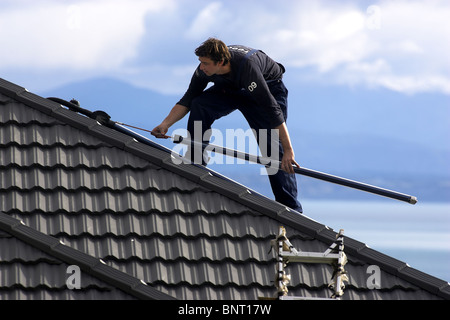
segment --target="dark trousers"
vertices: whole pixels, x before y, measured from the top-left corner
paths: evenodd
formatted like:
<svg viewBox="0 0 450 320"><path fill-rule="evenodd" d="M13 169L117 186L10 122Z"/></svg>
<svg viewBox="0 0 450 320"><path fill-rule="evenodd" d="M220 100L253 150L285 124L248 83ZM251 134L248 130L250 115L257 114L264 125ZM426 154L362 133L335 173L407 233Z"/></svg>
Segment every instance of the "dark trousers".
<svg viewBox="0 0 450 320"><path fill-rule="evenodd" d="M191 102L190 114L187 127L192 139L198 137L205 138L204 134L217 119L229 114L236 109L240 110L246 119L250 127L256 134L257 141L267 141L268 145L264 146L259 145L260 149L265 147L265 150L271 150L271 120L261 108L243 91L228 91L214 86L205 91ZM272 190L277 201L301 213L303 208L297 198L298 193L297 188L297 182L295 174L289 174L279 169L277 173L268 175ZM286 122L287 116L287 99L288 91L281 80L269 83L269 89L281 108ZM201 133L194 133L194 125L196 121L201 121ZM278 143L279 161L283 156L283 149L280 142ZM267 136L265 140L259 137L260 129L267 129L261 132L267 132ZM192 161L196 160L200 157L194 158L194 151L191 152ZM203 165L206 165L206 160L201 157ZM209 138L204 141L197 141L205 143L209 142Z"/></svg>

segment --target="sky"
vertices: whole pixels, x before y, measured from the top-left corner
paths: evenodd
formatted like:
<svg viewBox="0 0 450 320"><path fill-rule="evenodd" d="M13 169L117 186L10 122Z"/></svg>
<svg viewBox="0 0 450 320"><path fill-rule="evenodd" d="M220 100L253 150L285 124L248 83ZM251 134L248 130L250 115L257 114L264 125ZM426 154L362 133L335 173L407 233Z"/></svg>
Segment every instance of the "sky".
<svg viewBox="0 0 450 320"><path fill-rule="evenodd" d="M323 1L282 0L275 2L266 0L224 1L189 0L99 0L95 1L17 0L0 0L0 36L2 43L0 50L0 72L4 78L27 87L31 91L43 91L77 80L106 76L124 80L137 86L169 94L183 94L197 62L193 50L210 36L219 38L228 44L242 44L261 49L286 66L295 77L294 81L333 85L372 88L384 88L406 94L434 92L450 95L450 31L450 2L445 0L409 1Z"/></svg>
<svg viewBox="0 0 450 320"><path fill-rule="evenodd" d="M93 0L86 1L36 0L0 0L0 77L22 86L35 93L44 92L75 82L96 78L112 78L163 94L181 96L185 91L198 61L193 50L209 37L216 37L228 44L241 44L261 49L277 61L282 62L289 72L290 88L306 84L310 87L326 86L367 90L381 89L379 93L393 92L410 97L427 94L442 101L450 101L450 5L449 0L406 1L306 0L229 0L225 1L197 0ZM448 219L438 227L447 226L430 248L444 245L446 255L438 264L449 266ZM360 212L355 212L346 207L346 212L352 216L345 221L359 221ZM380 241L378 226L371 231L374 235L367 243ZM432 107L424 103L424 112L433 112ZM407 239L421 242L420 238L412 235ZM442 277L450 280L448 267ZM421 218L414 223L425 218L425 212L414 216ZM406 227L404 219L395 226ZM431 234L436 225L427 228ZM396 230L389 236L398 235L400 231ZM359 223L357 229L366 232Z"/></svg>

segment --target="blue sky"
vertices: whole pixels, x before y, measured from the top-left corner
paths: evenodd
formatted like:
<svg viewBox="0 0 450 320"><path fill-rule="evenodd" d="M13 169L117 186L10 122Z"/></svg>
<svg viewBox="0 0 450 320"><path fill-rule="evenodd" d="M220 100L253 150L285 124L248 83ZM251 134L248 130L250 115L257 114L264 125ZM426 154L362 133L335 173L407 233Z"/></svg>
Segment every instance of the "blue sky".
<svg viewBox="0 0 450 320"><path fill-rule="evenodd" d="M0 35L2 42L0 53L0 72L5 79L22 84L32 91L47 90L65 83L101 76L119 78L138 86L172 94L183 94L197 61L192 51L209 36L215 36L230 44L244 44L261 49L288 67L293 81L332 85L372 88L384 88L406 94L429 92L450 95L450 25L447 20L450 15L450 1L313 1L281 0L276 2L264 0L226 1L184 0L148 0L48 1L1 0Z"/></svg>

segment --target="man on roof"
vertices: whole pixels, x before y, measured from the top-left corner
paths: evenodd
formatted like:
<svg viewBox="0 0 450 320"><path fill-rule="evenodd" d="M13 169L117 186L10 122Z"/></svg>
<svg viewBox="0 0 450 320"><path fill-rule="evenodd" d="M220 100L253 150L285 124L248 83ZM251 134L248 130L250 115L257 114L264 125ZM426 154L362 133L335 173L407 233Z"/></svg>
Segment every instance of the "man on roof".
<svg viewBox="0 0 450 320"><path fill-rule="evenodd" d="M303 208L297 198L297 183L293 165L298 167L286 124L287 114L287 101L288 91L281 80L285 70L284 66L274 61L262 51L239 45L227 46L220 40L214 38L210 38L195 50L200 62L192 77L190 84L186 92L179 102L174 106L163 122L152 130L152 134L158 138L167 138L166 134L171 126L189 113L187 129L191 137L201 137L208 140L205 134L211 127L215 120L227 115L237 109L244 115L250 127L255 133L260 148L267 152L270 148L272 132L277 132L278 157L281 161L281 170L277 170L275 174L268 174L275 200L301 213ZM206 165L205 157L201 156L202 164ZM206 89L209 82L215 83L210 88ZM194 151L189 155L194 162ZM261 141L266 141L267 145L261 145ZM201 130L200 135L193 130ZM260 134L268 135L261 139ZM200 120L201 126L197 128ZM202 143L210 141L198 141Z"/></svg>

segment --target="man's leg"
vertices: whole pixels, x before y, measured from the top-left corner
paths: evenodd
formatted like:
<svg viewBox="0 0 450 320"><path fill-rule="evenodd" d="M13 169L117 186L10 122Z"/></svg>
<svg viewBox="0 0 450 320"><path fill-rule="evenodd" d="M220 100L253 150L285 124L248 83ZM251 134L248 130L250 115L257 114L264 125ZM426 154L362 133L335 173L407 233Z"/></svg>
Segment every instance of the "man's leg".
<svg viewBox="0 0 450 320"><path fill-rule="evenodd" d="M216 90L212 87L204 92L198 97L191 102L191 107L187 127L189 133L192 140L199 143L208 143L210 138L205 132L210 129L214 121L230 113L236 109L233 105L233 101L226 95ZM186 156L188 158L194 163L206 165L207 161L203 152L203 148L196 148L192 145L188 150Z"/></svg>
<svg viewBox="0 0 450 320"><path fill-rule="evenodd" d="M271 127L270 120L261 113L257 111L259 107L244 99L245 101L243 106L239 108L247 120L251 128L256 130L258 143L263 155L270 156L274 152L278 152L278 158L281 162L284 152L278 137L272 137L270 127ZM268 169L270 184L275 197L275 200L301 213L303 212L302 206L297 198L298 194L297 182L295 174L289 174L280 169L273 175L273 169ZM284 115L285 121L287 120L287 90L281 81L270 84L269 87L273 95L279 104ZM277 146L279 150L272 150L272 146ZM272 138L277 139L276 143L272 143ZM261 137L261 134L267 134L267 137ZM262 146L260 143L261 141L266 141Z"/></svg>
<svg viewBox="0 0 450 320"><path fill-rule="evenodd" d="M298 200L298 190L296 176L295 174L290 174L280 169L275 171L274 168L268 168L268 175L272 190L275 196L275 200L301 213L303 212L302 206ZM283 148L278 137L272 137L271 131L267 129L267 143L261 144L261 141L265 141L259 134L265 134L265 131L261 131L257 129L258 136L257 139L260 148L263 154L272 158L274 158L273 152L278 152L278 158L280 162L284 153ZM272 139L277 139L276 143L271 143ZM272 150L272 149L278 147L278 150Z"/></svg>

